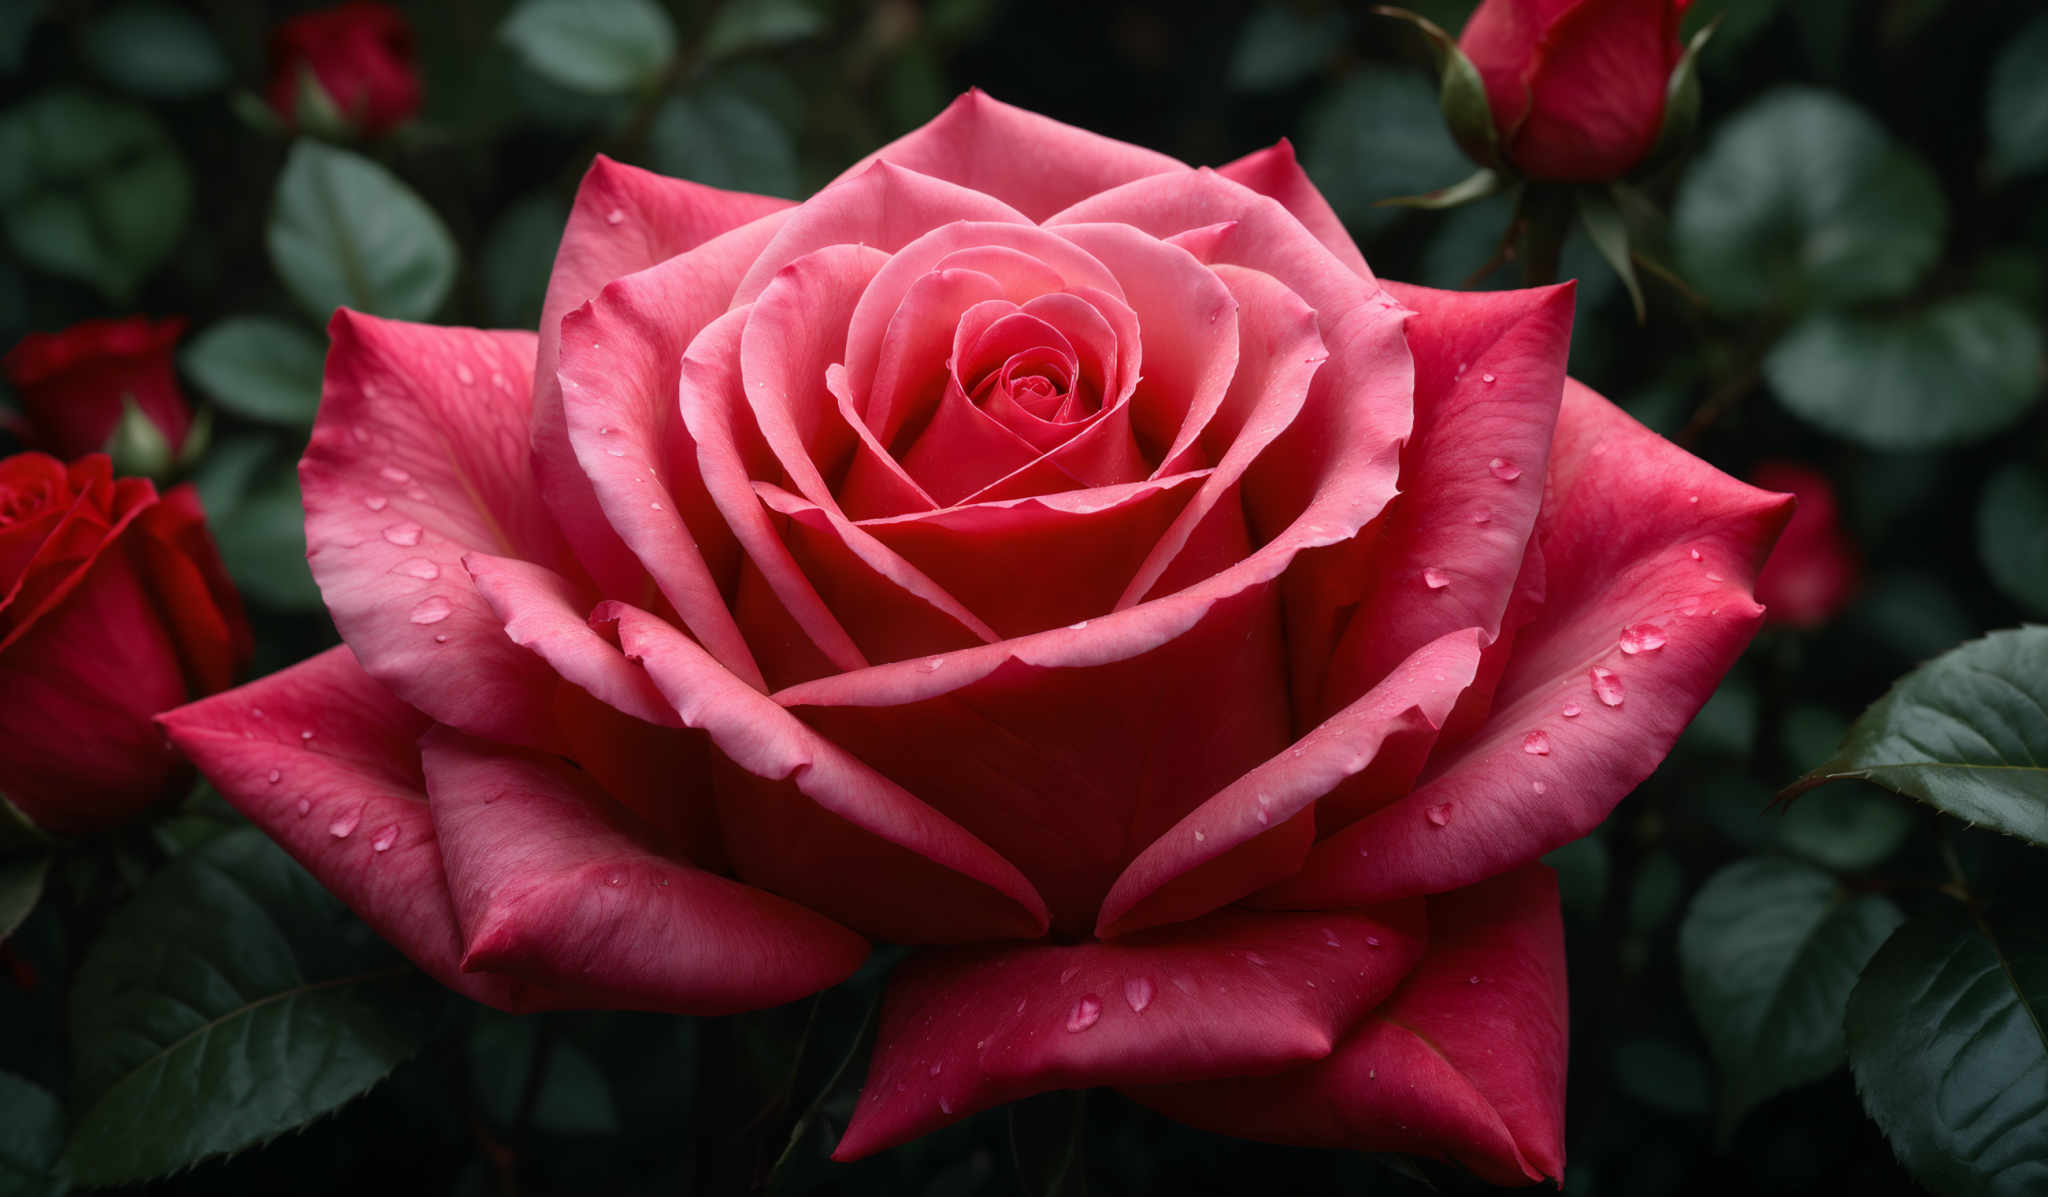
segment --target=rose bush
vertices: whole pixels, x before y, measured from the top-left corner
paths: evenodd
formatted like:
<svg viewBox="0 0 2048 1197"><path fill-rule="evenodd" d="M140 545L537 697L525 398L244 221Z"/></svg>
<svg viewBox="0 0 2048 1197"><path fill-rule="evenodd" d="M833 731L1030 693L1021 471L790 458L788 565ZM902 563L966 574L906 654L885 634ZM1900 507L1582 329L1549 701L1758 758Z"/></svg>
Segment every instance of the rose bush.
<svg viewBox="0 0 2048 1197"><path fill-rule="evenodd" d="M16 390L23 408L23 434L31 444L66 459L106 449L130 400L161 434L173 455L182 450L192 425L192 410L177 380L174 350L187 325L183 319L129 318L85 321L53 333L30 333L0 359L0 372Z"/></svg>
<svg viewBox="0 0 2048 1197"><path fill-rule="evenodd" d="M151 724L155 715L228 686L251 651L250 634L237 596L220 563L191 487L178 487L159 497L147 479L115 477L108 457L92 454L69 465L33 451L0 460L0 793L40 827L67 834L111 826L187 789L192 773Z"/></svg>
<svg viewBox="0 0 2048 1197"><path fill-rule="evenodd" d="M422 89L411 26L399 10L373 0L356 1L302 14L279 24L269 38L269 72L264 95L271 109L287 126L298 127L307 115L298 110L309 86L317 88L348 132L367 137L380 136L413 117L422 104Z"/></svg>
<svg viewBox="0 0 2048 1197"><path fill-rule="evenodd" d="M1678 24L1692 0L1483 0L1460 34L1459 47L1478 69L1486 91L1502 153L1517 170L1533 178L1569 181L1605 181L1625 175L1649 153L1663 124L1667 84L1682 55Z"/></svg>
<svg viewBox="0 0 2048 1197"><path fill-rule="evenodd" d="M1051 1088L1113 1084L1180 1119L1242 1136L1443 1155L1498 1181L1561 1175L1566 993L1556 892L1537 856L1584 833L1656 765L1759 623L1749 584L1786 506L1670 446L1565 376L1571 288L1465 296L1379 282L1283 144L1211 172L971 95L801 204L716 191L599 159L586 178L560 247L538 337L336 315L321 412L302 466L310 563L347 646L166 718L168 731L226 795L423 968L470 997L511 1009L614 1006L711 1013L783 1002L847 977L876 938L919 946L893 979L864 1093L838 1155L868 1154L993 1105Z"/></svg>

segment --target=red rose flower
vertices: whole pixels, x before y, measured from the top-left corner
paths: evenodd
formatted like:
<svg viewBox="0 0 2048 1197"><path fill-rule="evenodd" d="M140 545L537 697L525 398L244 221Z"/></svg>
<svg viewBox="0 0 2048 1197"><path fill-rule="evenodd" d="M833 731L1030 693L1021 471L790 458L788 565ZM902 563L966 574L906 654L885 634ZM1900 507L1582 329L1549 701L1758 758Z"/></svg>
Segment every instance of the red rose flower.
<svg viewBox="0 0 2048 1197"><path fill-rule="evenodd" d="M1759 487L1794 494L1799 504L1756 584L1757 599L1767 606L1767 621L1799 627L1816 627L1832 619L1851 600L1860 576L1860 554L1840 526L1838 505L1832 483L1825 474L1809 466L1788 462L1767 462L1754 469L1750 480Z"/></svg>
<svg viewBox="0 0 2048 1197"><path fill-rule="evenodd" d="M1502 151L1513 167L1532 178L1571 181L1602 181L1624 176L1650 151L1664 118L1666 85L1683 52L1678 38L1679 20L1692 0L1483 0L1461 33L1459 46L1478 70L1485 86Z"/></svg>
<svg viewBox="0 0 2048 1197"><path fill-rule="evenodd" d="M353 131L364 136L379 136L417 114L422 99L412 31L402 14L386 4L358 0L296 17L277 26L270 39L270 75L265 94L272 109L288 126L299 124L298 105L303 76L308 72Z"/></svg>
<svg viewBox="0 0 2048 1197"><path fill-rule="evenodd" d="M1539 855L1591 829L1661 758L1757 626L1748 585L1786 502L1716 473L1565 377L1572 289L1455 295L1378 281L1284 145L1210 172L973 95L799 204L718 191L599 160L586 178L559 251L538 337L337 315L322 407L302 467L311 566L347 646L164 719L221 791L436 978L506 1008L621 1006L708 1013L784 1002L845 978L877 937L917 947L892 980L866 1088L837 1154L852 1159L1044 1089L1114 1085L1186 1122L1264 1139L1444 1155L1503 1182L1561 1175L1566 1012L1558 898Z"/></svg>
<svg viewBox="0 0 2048 1197"><path fill-rule="evenodd" d="M108 457L90 454L68 466L42 453L23 453L0 461L0 791L40 827L69 834L115 824L187 788L192 774L151 723L154 715L226 687L251 650L250 635L236 594L221 567L192 488L180 486L159 497L147 479L114 477Z"/></svg>
<svg viewBox="0 0 2048 1197"><path fill-rule="evenodd" d="M174 456L182 448L192 422L192 412L177 381L173 349L187 326L179 317L160 321L132 318L87 321L54 333L31 333L0 360L0 370L17 392L24 409L28 442L64 459L104 450L122 418L125 402L132 399L146 418L162 433Z"/></svg>

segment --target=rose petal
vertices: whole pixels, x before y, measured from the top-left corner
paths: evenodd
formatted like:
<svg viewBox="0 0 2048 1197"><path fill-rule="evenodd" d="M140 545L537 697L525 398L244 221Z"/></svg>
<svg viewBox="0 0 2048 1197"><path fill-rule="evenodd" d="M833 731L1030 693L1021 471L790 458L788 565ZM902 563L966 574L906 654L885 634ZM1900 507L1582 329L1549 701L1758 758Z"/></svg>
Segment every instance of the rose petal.
<svg viewBox="0 0 2048 1197"><path fill-rule="evenodd" d="M551 743L553 678L537 660L505 639L501 623L470 584L460 559L473 549L534 561L559 571L576 567L535 488L526 450L532 335L437 327L382 320L342 309L334 316L325 393L300 473L307 518L308 562L337 627L371 676L438 721L493 738L540 747Z"/></svg>
<svg viewBox="0 0 2048 1197"><path fill-rule="evenodd" d="M210 779L228 801L271 836L380 935L441 983L477 1001L513 1012L575 1004L575 997L517 979L465 973L460 967L463 948L426 800L416 739L431 723L367 675L346 646L337 647L250 684L165 713L158 719L172 742Z"/></svg>
<svg viewBox="0 0 2048 1197"><path fill-rule="evenodd" d="M996 100L976 88L959 97L933 120L871 154L841 176L842 181L884 160L992 195L1038 221L1098 191L1145 175L1186 172L1187 166L1165 155L1082 130Z"/></svg>
<svg viewBox="0 0 2048 1197"><path fill-rule="evenodd" d="M204 695L227 688L254 648L252 636L237 592L208 533L203 512L191 484L174 487L139 518L134 542L158 610L167 615L167 626L176 643L189 694Z"/></svg>
<svg viewBox="0 0 2048 1197"><path fill-rule="evenodd" d="M568 533L581 562L607 593L628 594L641 581L631 556L607 522L579 465L563 415L563 394L556 377L561 322L567 314L598 294L608 283L692 249L728 231L762 219L772 229L790 201L717 189L644 171L598 155L582 181L559 248L543 304L535 372L536 381L531 434L534 468L544 500ZM727 295L709 297L721 311Z"/></svg>
<svg viewBox="0 0 2048 1197"><path fill-rule="evenodd" d="M862 938L795 904L665 857L651 848L631 817L586 776L558 760L493 746L438 728L421 740L425 782L456 914L465 936L462 970L523 977L577 989L584 1005L705 1015L779 1005L839 982L857 968L868 951Z"/></svg>
<svg viewBox="0 0 2048 1197"><path fill-rule="evenodd" d="M1543 543L1549 591L1541 613L1519 633L1486 721L1466 742L1441 745L1416 790L1320 843L1299 874L1261 897L1277 907L1306 908L1440 892L1503 872L1586 833L1656 767L1759 626L1762 611L1751 596L1755 572L1789 514L1790 500L1737 482L1650 432L1583 385L1568 381L1550 466ZM1621 630L1647 623L1662 631L1662 646L1629 655L1618 646ZM1589 671L1608 669L1620 686L1619 706L1601 700ZM1577 719L1559 714L1568 701L1583 711Z"/></svg>
<svg viewBox="0 0 2048 1197"><path fill-rule="evenodd" d="M859 1103L833 1158L850 1161L914 1138L986 1108L1049 1090L1112 1084L1152 1084L1259 1072L1324 1057L1357 1019L1386 997L1424 952L1424 912L1410 903L1366 911L1275 917L1234 911L1111 944L980 947L918 954L892 974L874 1055Z"/></svg>
<svg viewBox="0 0 2048 1197"><path fill-rule="evenodd" d="M1428 952L1388 1003L1367 1017L1329 1057L1269 1076L1124 1090L1129 1096L1182 1122L1230 1135L1286 1144L1423 1155L1454 1160L1491 1184L1512 1185L1562 1177L1568 1007L1562 929L1554 879L1547 868L1530 864L1513 873L1428 900Z"/></svg>
<svg viewBox="0 0 2048 1197"><path fill-rule="evenodd" d="M652 616L621 604L607 604L594 619L614 621L625 653L643 664L687 726L702 728L735 770L718 785L728 845L741 877L872 935L900 942L951 942L1039 936L1046 926L1045 904L1022 874L984 843L718 667L696 644ZM867 867L849 875L842 861L857 856Z"/></svg>
<svg viewBox="0 0 2048 1197"><path fill-rule="evenodd" d="M1290 141L1283 139L1270 147L1243 157L1216 169L1218 174L1279 202L1341 262L1364 280L1375 278L1359 249L1325 199L1300 166Z"/></svg>

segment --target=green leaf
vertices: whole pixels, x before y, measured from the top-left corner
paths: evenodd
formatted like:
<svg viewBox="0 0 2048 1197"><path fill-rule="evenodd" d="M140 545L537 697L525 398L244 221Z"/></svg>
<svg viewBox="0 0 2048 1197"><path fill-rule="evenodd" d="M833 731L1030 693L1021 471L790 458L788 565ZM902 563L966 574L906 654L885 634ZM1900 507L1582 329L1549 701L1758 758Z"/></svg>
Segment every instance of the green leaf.
<svg viewBox="0 0 2048 1197"><path fill-rule="evenodd" d="M89 283L118 305L130 302L141 282L165 260L182 233L191 206L192 184L185 162L160 124L144 110L77 91L63 90L43 93L0 114L0 215L12 248L24 261L43 271Z"/></svg>
<svg viewBox="0 0 2048 1197"><path fill-rule="evenodd" d="M4 942L16 931L33 911L40 900L51 862L47 856L0 858L0 942Z"/></svg>
<svg viewBox="0 0 2048 1197"><path fill-rule="evenodd" d="M2048 927L2028 913L1981 920L1953 906L1916 918L1898 930L1871 961L1849 999L1846 1046L1864 1106L1888 1137L1899 1159L1920 1182L1943 1197L2021 1197L2042 1192L2048 1183Z"/></svg>
<svg viewBox="0 0 2048 1197"><path fill-rule="evenodd" d="M1630 297L1637 323L1643 323L1647 316L1644 297L1632 261L1628 229L1620 207L1605 189L1585 186L1577 191L1578 213L1590 240L1602 257L1622 281Z"/></svg>
<svg viewBox="0 0 2048 1197"><path fill-rule="evenodd" d="M299 302L320 322L341 306L389 318L419 321L430 317L443 302L455 278L459 251L445 226L431 208L386 168L357 154L303 138L295 144L278 181L266 239L272 264Z"/></svg>
<svg viewBox="0 0 2048 1197"><path fill-rule="evenodd" d="M2048 58L2048 15L2041 15L2005 44L1992 68L1988 89L1986 118L1992 171L2000 178L2034 173L2048 167L2048 75L2040 67Z"/></svg>
<svg viewBox="0 0 2048 1197"><path fill-rule="evenodd" d="M1088 1191L1086 1157L1086 1090L1059 1090L1012 1103L1008 1109L1012 1157L1022 1189L1028 1197L1085 1197Z"/></svg>
<svg viewBox="0 0 2048 1197"><path fill-rule="evenodd" d="M1836 755L1786 790L1791 798L1825 782L1847 778L1863 779L1924 802L1955 817L2048 845L2048 627L2029 626L1998 632L1960 646L1908 674L1856 721Z"/></svg>
<svg viewBox="0 0 2048 1197"><path fill-rule="evenodd" d="M1926 164L1856 106L1834 95L1801 87L1774 91L1728 120L1683 177L1674 214L1673 235L1683 275L1716 307L1735 312L1847 303L1898 296L1914 286L1941 253L1947 212L1938 183Z"/></svg>
<svg viewBox="0 0 2048 1197"><path fill-rule="evenodd" d="M706 62L775 48L815 36L827 27L826 19L817 9L802 0L750 0L746 4L727 5L719 10L701 45L700 54Z"/></svg>
<svg viewBox="0 0 2048 1197"><path fill-rule="evenodd" d="M23 65L31 33L43 15L48 0L11 0L10 4L0 4L0 75L11 75L19 71Z"/></svg>
<svg viewBox="0 0 2048 1197"><path fill-rule="evenodd" d="M617 94L640 89L651 83L669 63L676 50L675 30L667 12L649 0L522 0L502 25L500 35L532 70L558 85L586 93Z"/></svg>
<svg viewBox="0 0 2048 1197"><path fill-rule="evenodd" d="M1872 868L1886 860L1901 847L1914 826L1913 809L1889 795L1860 785L1831 786L1806 795L1778 816L1777 841L1789 850L1832 870L1850 872Z"/></svg>
<svg viewBox="0 0 2048 1197"><path fill-rule="evenodd" d="M1952 297L1921 310L1887 316L1822 311L1803 319L1773 347L1763 364L1764 375L1779 398L1796 414L1830 433L1878 449L1923 449L1963 444L1984 438L2017 421L2035 401L2040 387L2041 332L2026 313L1994 295Z"/></svg>
<svg viewBox="0 0 2048 1197"><path fill-rule="evenodd" d="M1306 11L1289 4L1268 4L1255 8L1238 33L1226 75L1227 84L1235 91L1257 93L1276 92L1304 81L1323 69L1345 42L1345 23L1341 11L1331 7Z"/></svg>
<svg viewBox="0 0 2048 1197"><path fill-rule="evenodd" d="M1471 164L1443 129L1435 89L1423 75L1410 71L1367 65L1349 74L1308 112L1303 129L1302 160L1306 170L1356 237L1367 238L1397 222L1400 212L1374 206L1383 198L1434 191L1471 174Z"/></svg>
<svg viewBox="0 0 2048 1197"><path fill-rule="evenodd" d="M1686 997L1710 1044L1723 1078L1722 1127L1729 1130L1757 1103L1787 1089L1817 1080L1839 1067L1845 1058L1841 1020L1859 971L1904 918L1890 902L1873 895L1855 896L1843 890L1829 875L1804 863L1751 857L1720 870L1698 892L1681 927L1678 944Z"/></svg>
<svg viewBox="0 0 2048 1197"><path fill-rule="evenodd" d="M185 371L214 402L233 413L254 420L302 428L310 427L321 397L325 343L296 325L266 315L224 319L193 340L180 357Z"/></svg>
<svg viewBox="0 0 2048 1197"><path fill-rule="evenodd" d="M621 1127L610 1083L589 1054L576 1044L558 1036L549 1038L540 1087L530 1113L532 1128L548 1134L563 1136L617 1136ZM536 1057L537 1020L486 1013L481 1015L467 1045L470 1065L483 1111L500 1128L512 1129L518 1117Z"/></svg>
<svg viewBox="0 0 2048 1197"><path fill-rule="evenodd" d="M52 1094L12 1073L0 1072L0 1156L0 1193L8 1197L56 1196L69 1190L69 1182L62 1178L58 1165L64 1143L64 1109Z"/></svg>
<svg viewBox="0 0 2048 1197"><path fill-rule="evenodd" d="M553 261L569 214L569 204L550 191L537 191L511 203L491 228L480 253L478 267L485 300L493 322L500 327L523 328L537 327Z"/></svg>
<svg viewBox="0 0 2048 1197"><path fill-rule="evenodd" d="M111 920L79 969L71 1001L81 1111L65 1156L75 1180L94 1187L145 1180L266 1141L331 1111L371 1088L422 1044L432 1004L418 989L417 973L394 958L260 831L245 827L210 840L157 875Z"/></svg>
<svg viewBox="0 0 2048 1197"><path fill-rule="evenodd" d="M2010 599L2037 614L2048 615L2048 471L2015 461L1998 470L1984 490L1977 514L1977 532L1980 557L1993 580Z"/></svg>
<svg viewBox="0 0 2048 1197"><path fill-rule="evenodd" d="M304 511L297 481L290 469L270 469L254 480L254 489L244 494L234 507L209 521L225 567L243 595L263 605L283 611L316 611L322 608L322 596L305 563Z"/></svg>
<svg viewBox="0 0 2048 1197"><path fill-rule="evenodd" d="M734 90L717 88L671 97L662 104L650 131L648 153L650 166L657 171L710 186L791 198L800 191L799 166L793 140L779 121L760 104Z"/></svg>
<svg viewBox="0 0 2048 1197"><path fill-rule="evenodd" d="M1636 1035L1622 1041L1613 1050L1612 1065L1618 1088L1643 1105L1682 1117L1694 1117L1706 1114L1712 1107L1711 1083L1705 1063L1690 1046L1659 1036Z"/></svg>
<svg viewBox="0 0 2048 1197"><path fill-rule="evenodd" d="M102 78L117 86L149 98L177 100L223 88L232 76L229 61L203 20L185 9L157 0L129 0L102 11L85 29L82 51L87 61Z"/></svg>

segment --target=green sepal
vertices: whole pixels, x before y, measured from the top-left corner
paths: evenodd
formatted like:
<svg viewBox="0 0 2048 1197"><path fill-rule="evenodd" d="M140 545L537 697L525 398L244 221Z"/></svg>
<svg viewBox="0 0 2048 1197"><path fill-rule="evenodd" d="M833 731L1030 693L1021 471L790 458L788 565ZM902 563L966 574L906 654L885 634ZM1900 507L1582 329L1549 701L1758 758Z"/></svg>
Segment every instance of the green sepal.
<svg viewBox="0 0 2048 1197"><path fill-rule="evenodd" d="M1480 165L1503 171L1507 166L1501 154L1496 128L1482 78L1475 66L1445 29L1419 14L1390 5L1374 5L1370 12L1408 22L1424 35L1440 77L1440 104L1447 127L1462 150Z"/></svg>
<svg viewBox="0 0 2048 1197"><path fill-rule="evenodd" d="M121 415L105 447L117 473L160 479L168 475L175 457L166 435L140 407L132 394L123 394Z"/></svg>
<svg viewBox="0 0 2048 1197"><path fill-rule="evenodd" d="M352 140L358 132L356 124L320 83L311 68L302 65L297 72L293 124L298 131L331 140Z"/></svg>
<svg viewBox="0 0 2048 1197"><path fill-rule="evenodd" d="M1482 168L1456 184L1418 195L1392 197L1376 201L1374 207L1397 207L1427 210L1440 210L1456 207L1498 194L1508 182L1500 172L1491 168Z"/></svg>
<svg viewBox="0 0 2048 1197"><path fill-rule="evenodd" d="M1616 197L1606 188L1589 186L1580 188L1577 193L1578 215L1593 245L1621 279L1629 294L1638 324L1646 323L1647 315L1644 295L1634 267L1627 223Z"/></svg>
<svg viewBox="0 0 2048 1197"><path fill-rule="evenodd" d="M1724 19L1718 16L1696 32L1679 59L1667 81L1663 119L1649 152L1633 173L1645 176L1655 174L1676 159L1690 142L1698 126L1703 101L1698 69L1699 56Z"/></svg>

